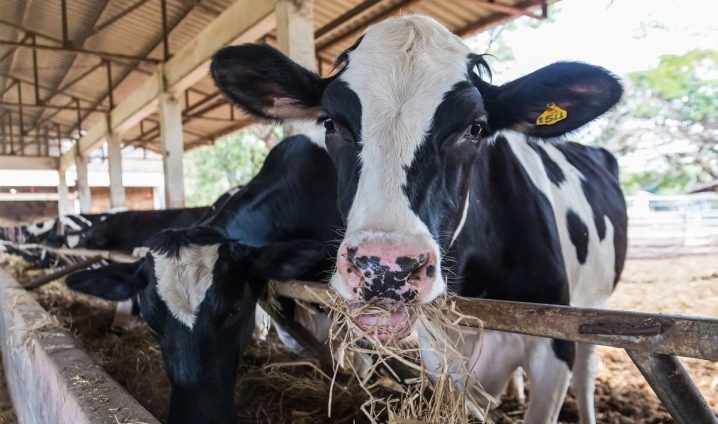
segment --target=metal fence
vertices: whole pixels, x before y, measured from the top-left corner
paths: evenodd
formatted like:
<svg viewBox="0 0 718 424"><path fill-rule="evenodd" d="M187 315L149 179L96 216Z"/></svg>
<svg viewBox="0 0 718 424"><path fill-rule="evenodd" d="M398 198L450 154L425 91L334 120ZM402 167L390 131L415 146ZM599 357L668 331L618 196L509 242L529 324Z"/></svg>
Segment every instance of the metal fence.
<svg viewBox="0 0 718 424"><path fill-rule="evenodd" d="M718 253L718 193L704 193L688 195L660 196L645 193L637 196L627 197L629 218L628 233L629 246L628 251L629 258L637 258L686 254Z"/></svg>

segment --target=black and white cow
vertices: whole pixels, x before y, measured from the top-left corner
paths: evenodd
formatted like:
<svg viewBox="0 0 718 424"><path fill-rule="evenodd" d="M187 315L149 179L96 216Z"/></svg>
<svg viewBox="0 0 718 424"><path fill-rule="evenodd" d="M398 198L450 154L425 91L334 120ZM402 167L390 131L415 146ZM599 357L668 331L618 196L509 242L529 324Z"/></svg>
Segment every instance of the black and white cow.
<svg viewBox="0 0 718 424"><path fill-rule="evenodd" d="M351 304L375 304L392 312L388 316L362 315L356 324L381 340L411 330L410 304L430 302L447 289L447 275L456 274L448 289L467 296L603 308L622 270L626 247L626 208L618 182L616 161L608 152L557 139L600 116L618 101L623 91L617 79L602 68L575 62L558 62L498 87L482 78L489 70L482 57L471 52L459 38L431 18L407 15L374 25L338 59L339 73L324 79L301 67L270 46L247 45L224 48L215 55L210 71L217 85L234 103L257 116L278 121L295 118L315 119L324 123L326 147L337 169L340 206L348 224L330 285ZM474 388L478 381L491 394L498 395L517 366L526 369L532 388L525 423L556 422L572 374L582 422L593 423L594 348L558 340L486 331L480 350L477 339L466 338L458 348L467 354L469 373L453 374L458 386ZM427 349L422 354L429 370L438 370L439 358ZM421 346L427 346L428 333L418 328Z"/></svg>
<svg viewBox="0 0 718 424"><path fill-rule="evenodd" d="M105 214L97 221L78 231L67 231L66 237L68 246L73 248L77 247L93 249L126 251L130 252L137 247L144 246L147 240L153 235L170 228L182 228L190 226L206 218L210 208L206 207L194 207L177 209L129 211Z"/></svg>
<svg viewBox="0 0 718 424"><path fill-rule="evenodd" d="M217 213L195 228L163 231L150 242L150 252L143 259L131 264L120 264L74 274L67 278L68 287L82 292L119 301L139 292L142 315L159 340L172 389L169 423L235 423L234 387L241 354L251 340L256 300L264 292L268 279L321 279L333 265L338 231L343 225L336 206L336 177L334 167L326 152L304 136L294 136L283 141L270 152L259 174L242 190L229 197Z"/></svg>
<svg viewBox="0 0 718 424"><path fill-rule="evenodd" d="M71 247L76 247L79 241L79 236L75 235L91 228L94 224L106 219L107 213L95 213L93 214L77 214L65 215L55 219L40 220L26 226L25 230L27 243L39 243L54 247L60 247L64 245Z"/></svg>

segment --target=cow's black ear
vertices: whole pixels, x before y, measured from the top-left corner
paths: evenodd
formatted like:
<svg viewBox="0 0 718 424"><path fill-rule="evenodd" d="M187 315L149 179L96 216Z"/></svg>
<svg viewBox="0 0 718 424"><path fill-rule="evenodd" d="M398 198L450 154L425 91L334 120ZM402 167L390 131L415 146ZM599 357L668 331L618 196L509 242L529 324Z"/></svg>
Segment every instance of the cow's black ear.
<svg viewBox="0 0 718 424"><path fill-rule="evenodd" d="M325 244L314 240L297 240L288 242L273 243L259 247L252 247L249 254L254 276L261 278L275 280L289 280L298 278L307 272L328 256Z"/></svg>
<svg viewBox="0 0 718 424"><path fill-rule="evenodd" d="M211 75L218 89L235 104L249 113L259 117L273 120L296 119L312 119L316 117L325 85L325 81L318 75L302 67L274 48L268 45L247 44L227 47L220 50L213 57L210 70Z"/></svg>
<svg viewBox="0 0 718 424"><path fill-rule="evenodd" d="M96 269L82 271L71 274L66 279L66 285L71 289L75 291L109 300L117 301L126 300L147 286L147 281L142 271L144 259L132 263L112 264Z"/></svg>
<svg viewBox="0 0 718 424"><path fill-rule="evenodd" d="M476 82L484 99L490 130L512 129L536 137L544 138L561 136L580 127L593 120L608 110L619 101L623 90L619 79L603 68L576 62L560 62L549 65L530 74L500 86L495 86L480 80Z"/></svg>

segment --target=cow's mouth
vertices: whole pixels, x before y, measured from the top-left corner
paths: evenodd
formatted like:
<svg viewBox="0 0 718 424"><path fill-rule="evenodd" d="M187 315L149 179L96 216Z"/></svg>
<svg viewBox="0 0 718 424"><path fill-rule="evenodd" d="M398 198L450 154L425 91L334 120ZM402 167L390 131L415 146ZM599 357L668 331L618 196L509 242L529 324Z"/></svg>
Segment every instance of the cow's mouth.
<svg viewBox="0 0 718 424"><path fill-rule="evenodd" d="M405 305L388 308L373 306L363 306L358 308L352 307L348 312L354 333L357 336L384 343L392 341L398 341L408 336L412 331L414 322L416 318Z"/></svg>

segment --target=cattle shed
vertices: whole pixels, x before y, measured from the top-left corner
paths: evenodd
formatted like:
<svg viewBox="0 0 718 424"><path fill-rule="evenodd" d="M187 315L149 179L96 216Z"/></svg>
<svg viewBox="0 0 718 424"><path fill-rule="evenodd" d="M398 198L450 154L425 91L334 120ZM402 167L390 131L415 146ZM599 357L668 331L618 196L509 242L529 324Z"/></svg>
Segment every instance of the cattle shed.
<svg viewBox="0 0 718 424"><path fill-rule="evenodd" d="M88 178L88 160L95 151L108 161L109 184L102 194L111 208L131 206L128 182L123 180L123 169L128 170L127 158L123 159L124 148L141 148L162 155L162 202L154 201L154 206L179 207L184 205L182 153L251 124L250 118L230 106L215 88L208 74L208 63L214 52L223 46L257 41L274 45L300 64L326 75L332 72L334 59L357 39L366 26L394 15L420 13L432 16L461 36L467 36L519 16L546 18L548 0L464 0L448 2L433 0L2 0L0 22L0 172L6 170L0 186L3 201L22 200L10 188L12 172L19 170L57 171L57 189L43 186L44 195L22 193L28 199L47 201L37 207L40 211L57 201L59 215L71 212L70 199L76 199L81 213L90 211L92 194ZM68 188L67 170L72 170L70 181L76 181L74 191Z"/></svg>

